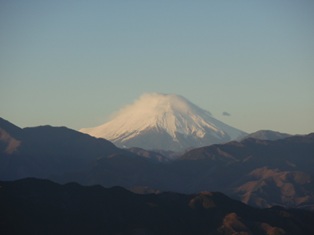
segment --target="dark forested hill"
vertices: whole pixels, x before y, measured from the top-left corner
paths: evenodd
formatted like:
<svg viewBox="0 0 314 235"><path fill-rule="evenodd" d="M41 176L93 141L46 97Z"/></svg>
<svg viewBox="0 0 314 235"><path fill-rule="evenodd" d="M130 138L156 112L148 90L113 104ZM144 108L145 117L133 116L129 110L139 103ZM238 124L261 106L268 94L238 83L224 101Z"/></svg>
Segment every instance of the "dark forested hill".
<svg viewBox="0 0 314 235"><path fill-rule="evenodd" d="M47 180L29 179L25 179L12 182L0 182L0 233L8 235L19 234L113 234L213 234L266 234L296 234L309 235L314 233L314 216L313 212L298 210L290 210L279 207L275 207L268 209L258 209L250 207L240 202L233 200L222 194L206 192L190 195L174 193L167 193L140 195L132 193L120 187L116 187L107 189L100 186L81 186L75 183L70 183L63 185L57 184Z"/></svg>

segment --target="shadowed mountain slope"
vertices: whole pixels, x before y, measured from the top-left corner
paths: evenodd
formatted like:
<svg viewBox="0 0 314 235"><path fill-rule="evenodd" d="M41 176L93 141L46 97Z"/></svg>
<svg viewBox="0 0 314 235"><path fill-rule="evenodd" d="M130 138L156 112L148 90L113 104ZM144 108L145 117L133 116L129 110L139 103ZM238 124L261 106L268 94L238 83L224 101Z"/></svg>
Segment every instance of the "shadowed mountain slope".
<svg viewBox="0 0 314 235"><path fill-rule="evenodd" d="M22 129L17 127L2 119L0 123L0 178L9 180L27 177L32 177L49 178L71 172L77 172L89 170L98 158L108 157L114 154L120 154L135 157L136 155L116 147L109 141L102 139L98 139L82 133L63 127L42 126Z"/></svg>

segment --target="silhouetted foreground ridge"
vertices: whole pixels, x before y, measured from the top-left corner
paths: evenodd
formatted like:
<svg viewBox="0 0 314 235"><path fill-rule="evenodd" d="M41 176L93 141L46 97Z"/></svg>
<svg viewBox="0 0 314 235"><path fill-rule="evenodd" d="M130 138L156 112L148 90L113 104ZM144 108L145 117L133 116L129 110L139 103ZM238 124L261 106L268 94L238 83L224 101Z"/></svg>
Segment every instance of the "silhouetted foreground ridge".
<svg viewBox="0 0 314 235"><path fill-rule="evenodd" d="M256 209L229 198L221 193L204 193L189 195L174 193L167 193L140 195L132 193L120 187L115 187L107 189L100 186L84 186L74 183L62 185L46 180L32 179L31 178L10 182L0 182L0 234L130 234L237 234L310 234L314 234L314 212L297 210L289 210L279 207L275 207L268 209Z"/></svg>

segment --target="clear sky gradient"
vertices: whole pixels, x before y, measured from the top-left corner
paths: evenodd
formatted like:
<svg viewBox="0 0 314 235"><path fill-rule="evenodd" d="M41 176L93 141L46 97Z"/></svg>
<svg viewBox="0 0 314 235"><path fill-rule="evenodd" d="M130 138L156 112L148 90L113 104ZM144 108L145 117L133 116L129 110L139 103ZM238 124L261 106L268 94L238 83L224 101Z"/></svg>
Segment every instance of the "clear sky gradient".
<svg viewBox="0 0 314 235"><path fill-rule="evenodd" d="M270 129L293 134L305 134L314 131L314 1L310 0L216 1L186 1L182 0L134 1L51 1L37 0L20 1L14 0L0 1L0 116L22 127L43 125L66 126L74 129L96 126L105 122L110 114L133 101L142 94L148 92L156 92L180 94L199 106L209 111L218 119L237 128L250 132L262 129Z"/></svg>

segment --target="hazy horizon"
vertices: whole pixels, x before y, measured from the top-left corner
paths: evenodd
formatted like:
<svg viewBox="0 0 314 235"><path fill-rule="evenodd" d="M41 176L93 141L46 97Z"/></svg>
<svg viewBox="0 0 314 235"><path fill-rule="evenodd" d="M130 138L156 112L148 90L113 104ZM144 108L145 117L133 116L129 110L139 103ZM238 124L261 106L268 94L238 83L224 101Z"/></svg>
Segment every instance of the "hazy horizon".
<svg viewBox="0 0 314 235"><path fill-rule="evenodd" d="M212 113L214 117L234 127L249 133L263 129L268 129L293 134L306 134L314 131L314 28L313 1L217 1L160 1L156 2L138 1L127 2L87 1L34 1L0 1L0 117L22 127L43 125L66 126L77 130L84 127L94 127L105 122L111 114L130 104L144 93L157 92L182 95L198 106Z"/></svg>

